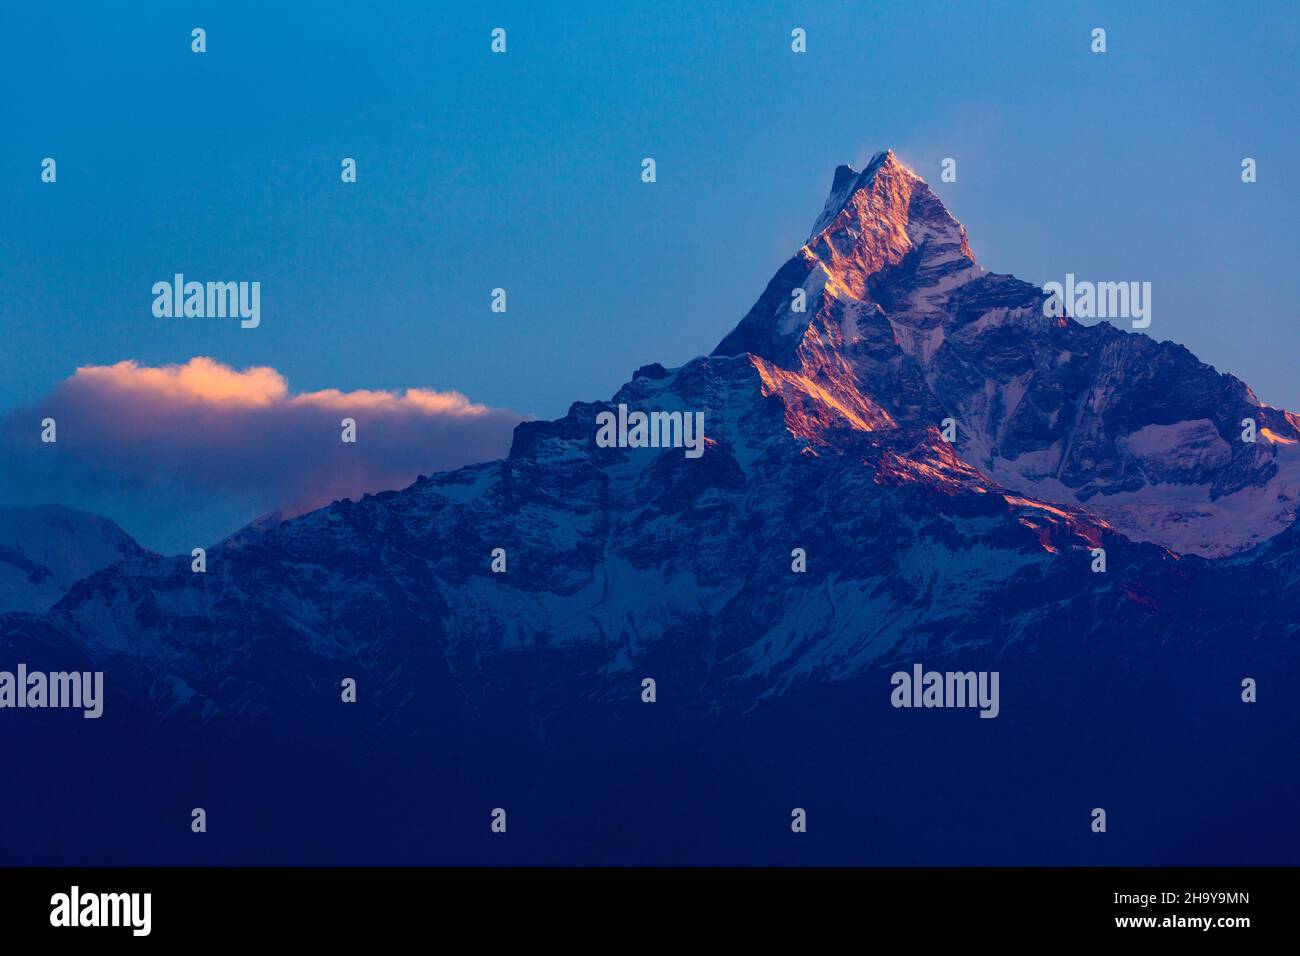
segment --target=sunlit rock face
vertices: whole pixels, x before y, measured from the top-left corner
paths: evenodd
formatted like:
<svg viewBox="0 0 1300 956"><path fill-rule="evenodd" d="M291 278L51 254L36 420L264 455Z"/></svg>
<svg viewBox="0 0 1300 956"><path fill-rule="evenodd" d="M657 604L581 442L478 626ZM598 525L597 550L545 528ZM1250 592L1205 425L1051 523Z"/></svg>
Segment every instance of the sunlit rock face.
<svg viewBox="0 0 1300 956"><path fill-rule="evenodd" d="M1043 291L1013 277L988 273L976 264L964 230L924 182L888 152L877 154L861 174L841 166L809 240L777 274L754 307L714 353L752 352L822 388L849 407L867 401L898 424L937 425L947 417L956 421L956 450L963 459L1006 486L1044 499L1085 506L1120 532L1183 553L1224 556L1265 541L1292 523L1300 493L1300 418L1261 404L1245 384L1206 365L1181 346L1120 330L1105 322L1090 326L1046 314ZM1254 444L1241 439L1244 419L1253 419L1260 436Z"/></svg>

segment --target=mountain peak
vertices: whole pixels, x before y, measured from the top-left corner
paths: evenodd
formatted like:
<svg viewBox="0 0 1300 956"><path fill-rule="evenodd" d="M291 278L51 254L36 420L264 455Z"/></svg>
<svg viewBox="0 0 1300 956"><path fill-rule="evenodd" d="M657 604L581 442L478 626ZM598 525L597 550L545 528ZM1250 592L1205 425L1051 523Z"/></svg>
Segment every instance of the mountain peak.
<svg viewBox="0 0 1300 956"><path fill-rule="evenodd" d="M120 560L149 555L147 551L110 519L59 505L0 508L0 611L45 612L64 596L74 583Z"/></svg>
<svg viewBox="0 0 1300 956"><path fill-rule="evenodd" d="M809 234L809 242L834 221L853 195L870 184L877 173L882 169L888 168L890 172L896 170L916 178L914 174L900 163L891 149L875 153L862 171L855 170L851 165L841 164L835 169L832 186L822 211Z"/></svg>
<svg viewBox="0 0 1300 956"><path fill-rule="evenodd" d="M1216 372L1180 347L1102 325L1088 327L1045 313L1043 290L1009 275L990 274L975 264L963 228L924 181L888 151L876 154L862 172L840 165L812 236L778 271L754 306L713 352L719 356L750 353L819 390L838 409L873 409L868 430L929 427L947 419L953 424L953 451L966 462L1019 495L1088 509L1120 532L1182 552L1218 556L1251 547L1294 521L1300 493L1300 416L1263 408L1242 382ZM1244 417L1264 424L1260 444L1239 442L1237 428ZM800 413L818 426L833 417Z"/></svg>
<svg viewBox="0 0 1300 956"><path fill-rule="evenodd" d="M899 326L887 332L890 339L904 337L904 348L927 356L941 341L932 335L923 342L911 333L913 328L928 329L951 322L955 312L950 299L972 280L987 274L975 262L962 225L950 213L924 180L900 161L891 149L875 153L861 172L846 164L835 169L831 191L807 241L778 273L756 305L714 352L726 355L747 351L781 362L805 363L807 356L796 358L795 352L805 343L818 350L838 350L871 336L865 325Z"/></svg>
<svg viewBox="0 0 1300 956"><path fill-rule="evenodd" d="M900 162L891 149L875 153L861 173L846 165L837 166L830 194L804 248L859 299L865 296L867 279L883 269L893 267L912 256L923 283L926 272L947 276L979 273L962 224L954 218L924 180Z"/></svg>

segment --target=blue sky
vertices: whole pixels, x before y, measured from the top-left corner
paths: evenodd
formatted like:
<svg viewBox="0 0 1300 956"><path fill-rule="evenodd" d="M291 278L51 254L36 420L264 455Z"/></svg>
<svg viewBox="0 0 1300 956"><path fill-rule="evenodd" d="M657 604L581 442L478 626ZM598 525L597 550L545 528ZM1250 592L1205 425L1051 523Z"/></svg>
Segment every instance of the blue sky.
<svg viewBox="0 0 1300 956"><path fill-rule="evenodd" d="M1039 282L1073 273L1153 281L1154 336L1184 342L1204 360L1245 377L1265 400L1300 408L1297 213L1297 5L937 4L557 4L324 4L312 6L224 3L6 5L0 21L0 76L4 77L0 315L5 350L0 408L39 397L80 364L177 362L202 353L232 365L272 364L297 388L455 388L484 403L552 417L574 400L606 397L643 362L675 364L710 350L751 305L772 273L804 240L837 165L890 145L933 185L967 227L980 264ZM263 326L153 319L149 286L178 270L199 278L257 278L263 285ZM39 160L49 154L60 163L56 188L39 183ZM1259 183L1242 185L1238 165L1247 154L1259 160ZM958 158L958 183L938 183L938 161ZM358 158L358 184L339 182L341 157ZM507 28L508 54L489 53L489 30ZM789 52L791 27L808 29L808 54ZM208 53L190 53L190 28L208 29ZM641 157L657 158L659 182L639 182ZM1107 28L1109 52L1089 52L1089 30ZM489 312L489 291L507 288L509 313Z"/></svg>
<svg viewBox="0 0 1300 956"><path fill-rule="evenodd" d="M642 363L674 365L711 350L749 308L777 267L800 246L828 191L834 167L888 146L929 181L965 226L980 264L1039 283L1075 275L1153 282L1153 337L1183 342L1203 360L1245 378L1264 401L1300 409L1297 76L1300 17L1295 4L694 4L282 4L6 4L0 15L0 349L0 411L37 401L82 364L174 364L202 354L232 366L273 365L295 389L459 389L476 402L553 418L574 401L608 397ZM180 271L192 278L260 280L262 324L153 318L151 285ZM42 157L58 159L57 185L39 182ZM340 183L341 157L358 159L358 183ZM509 313L490 312L490 289L507 288ZM1259 182L1240 182L1241 157L1257 158ZM1108 30L1108 53L1089 52L1092 27ZM939 161L958 159L958 182L939 182ZM790 29L807 29L808 53L790 52ZM492 55L489 32L505 27L509 52ZM189 51L193 26L207 29L208 53ZM658 183L640 182L642 157L657 159Z"/></svg>

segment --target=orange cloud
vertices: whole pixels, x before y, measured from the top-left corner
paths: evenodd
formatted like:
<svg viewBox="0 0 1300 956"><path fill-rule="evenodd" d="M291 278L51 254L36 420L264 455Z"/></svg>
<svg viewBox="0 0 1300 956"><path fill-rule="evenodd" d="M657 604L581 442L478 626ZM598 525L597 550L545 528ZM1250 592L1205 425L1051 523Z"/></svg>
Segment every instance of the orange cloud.
<svg viewBox="0 0 1300 956"><path fill-rule="evenodd" d="M108 391L122 396L133 395L171 402L193 402L226 407L264 408L283 403L341 411L378 411L398 413L406 410L436 415L481 416L492 411L486 406L473 403L458 391L441 392L420 388L397 391L356 390L351 392L329 389L290 395L287 381L281 373L271 367L257 366L238 371L209 357L197 356L182 365L155 367L141 366L132 359L107 366L78 366L70 385Z"/></svg>
<svg viewBox="0 0 1300 956"><path fill-rule="evenodd" d="M153 395L161 399L249 407L265 407L288 398L288 383L281 374L269 367L252 367L240 372L207 357L199 356L182 365L170 365L157 368L139 366L134 360L122 361L110 366L78 366L72 380L76 384L123 394Z"/></svg>

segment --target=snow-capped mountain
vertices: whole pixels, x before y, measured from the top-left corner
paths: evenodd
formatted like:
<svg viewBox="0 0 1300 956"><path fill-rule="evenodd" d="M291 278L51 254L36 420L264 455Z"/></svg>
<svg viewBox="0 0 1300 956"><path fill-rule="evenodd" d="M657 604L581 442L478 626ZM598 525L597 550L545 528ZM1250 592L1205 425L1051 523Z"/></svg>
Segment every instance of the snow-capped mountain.
<svg viewBox="0 0 1300 956"><path fill-rule="evenodd" d="M75 582L117 561L130 557L144 557L149 553L111 520L66 507L49 506L0 509L0 611L43 612L53 606Z"/></svg>
<svg viewBox="0 0 1300 956"><path fill-rule="evenodd" d="M1014 277L987 273L976 264L963 229L924 182L887 152L877 154L861 174L843 165L807 243L779 270L758 302L714 354L754 353L797 373L837 396L871 395L898 423L936 424L950 416L957 422L957 448L962 458L1011 489L1059 502L1084 505L1124 534L1178 551L1212 556L1233 553L1275 535L1294 520L1300 488L1300 416L1262 405L1244 383L1199 361L1186 348L1101 324L1089 326L1045 315L1043 291ZM1259 437L1255 444L1241 441L1242 420L1254 419ZM803 290L807 311L793 312L794 290Z"/></svg>
<svg viewBox="0 0 1300 956"><path fill-rule="evenodd" d="M1199 362L1184 349L1111 327L1046 317L1038 287L979 268L961 227L923 181L884 152L860 172L841 166L811 236L714 352L673 369L647 364L607 402L576 402L562 419L519 424L509 456L239 534L208 551L206 573L193 573L189 559L135 554L75 584L49 614L0 616L0 649L7 658L84 663L108 672L109 712L129 714L135 734L162 735L184 754L192 735L355 754L386 750L399 762L462 741L479 775L505 739L564 740L601 766L626 747L671 750L671 773L708 791L719 756L686 759L670 743L746 739L718 753L794 753L758 780L832 792L871 769L826 748L893 740L889 760L935 758L907 772L943 792L943 775L968 757L1003 762L1042 750L1039 775L1014 793L990 792L994 816L1015 805L1029 827L1051 802L1040 788L1071 787L1080 752L1119 768L1136 726L1165 740L1175 717L1215 751L1261 762L1277 736L1236 738L1237 724L1209 722L1191 701L1234 702L1242 675L1265 676L1278 696L1295 681L1300 538L1292 513L1300 418L1261 405L1244 384ZM1004 670L1012 697L990 738L890 719L887 672L916 661ZM704 413L705 453L692 459L679 447L607 447L596 441L602 415L621 410ZM959 812L900 791L895 815ZM1133 759L1170 781L1174 750ZM1256 418L1262 438L1254 445L1237 440L1241 418ZM338 703L342 678L358 681L358 710ZM641 704L645 678L657 680L659 711ZM943 439L943 419L957 420L956 443Z"/></svg>
<svg viewBox="0 0 1300 956"><path fill-rule="evenodd" d="M407 489L335 504L288 522L268 521L213 548L205 575L191 572L189 559L139 554L78 584L40 625L68 634L95 656L122 654L203 714L256 712L272 689L244 670L274 675L276 693L316 694L343 660L371 669L382 688L417 648L394 638L419 633L418 648L463 700L485 692L498 660L519 656L576 657L592 698L619 693L651 657L693 660L697 702L707 710L726 697L746 707L799 681L847 678L910 643L992 642L1005 629L1009 592L1025 593L1012 629L1033 640L1040 614L1034 594L1094 601L1100 585L1089 569L1093 547L1108 549L1111 583L1141 566L1151 590L1188 554L1234 552L1285 527L1300 431L1294 415L1261 406L1242 382L1198 362L1183 348L1116 329L1045 317L1040 289L977 267L963 229L923 181L886 151L859 173L841 166L812 235L713 354L672 370L646 365L607 403L576 403L562 420L520 424L508 459L423 478ZM706 452L696 461L674 448L601 448L595 441L598 414L618 407L704 413ZM285 687L262 653L289 654L308 675ZM1238 421L1249 414L1261 424L1258 444L1233 441ZM939 426L949 416L959 422L956 444L944 441ZM792 572L794 549L804 549L808 571ZM496 548L505 551L506 572L490 570ZM221 689L240 676L237 700Z"/></svg>

